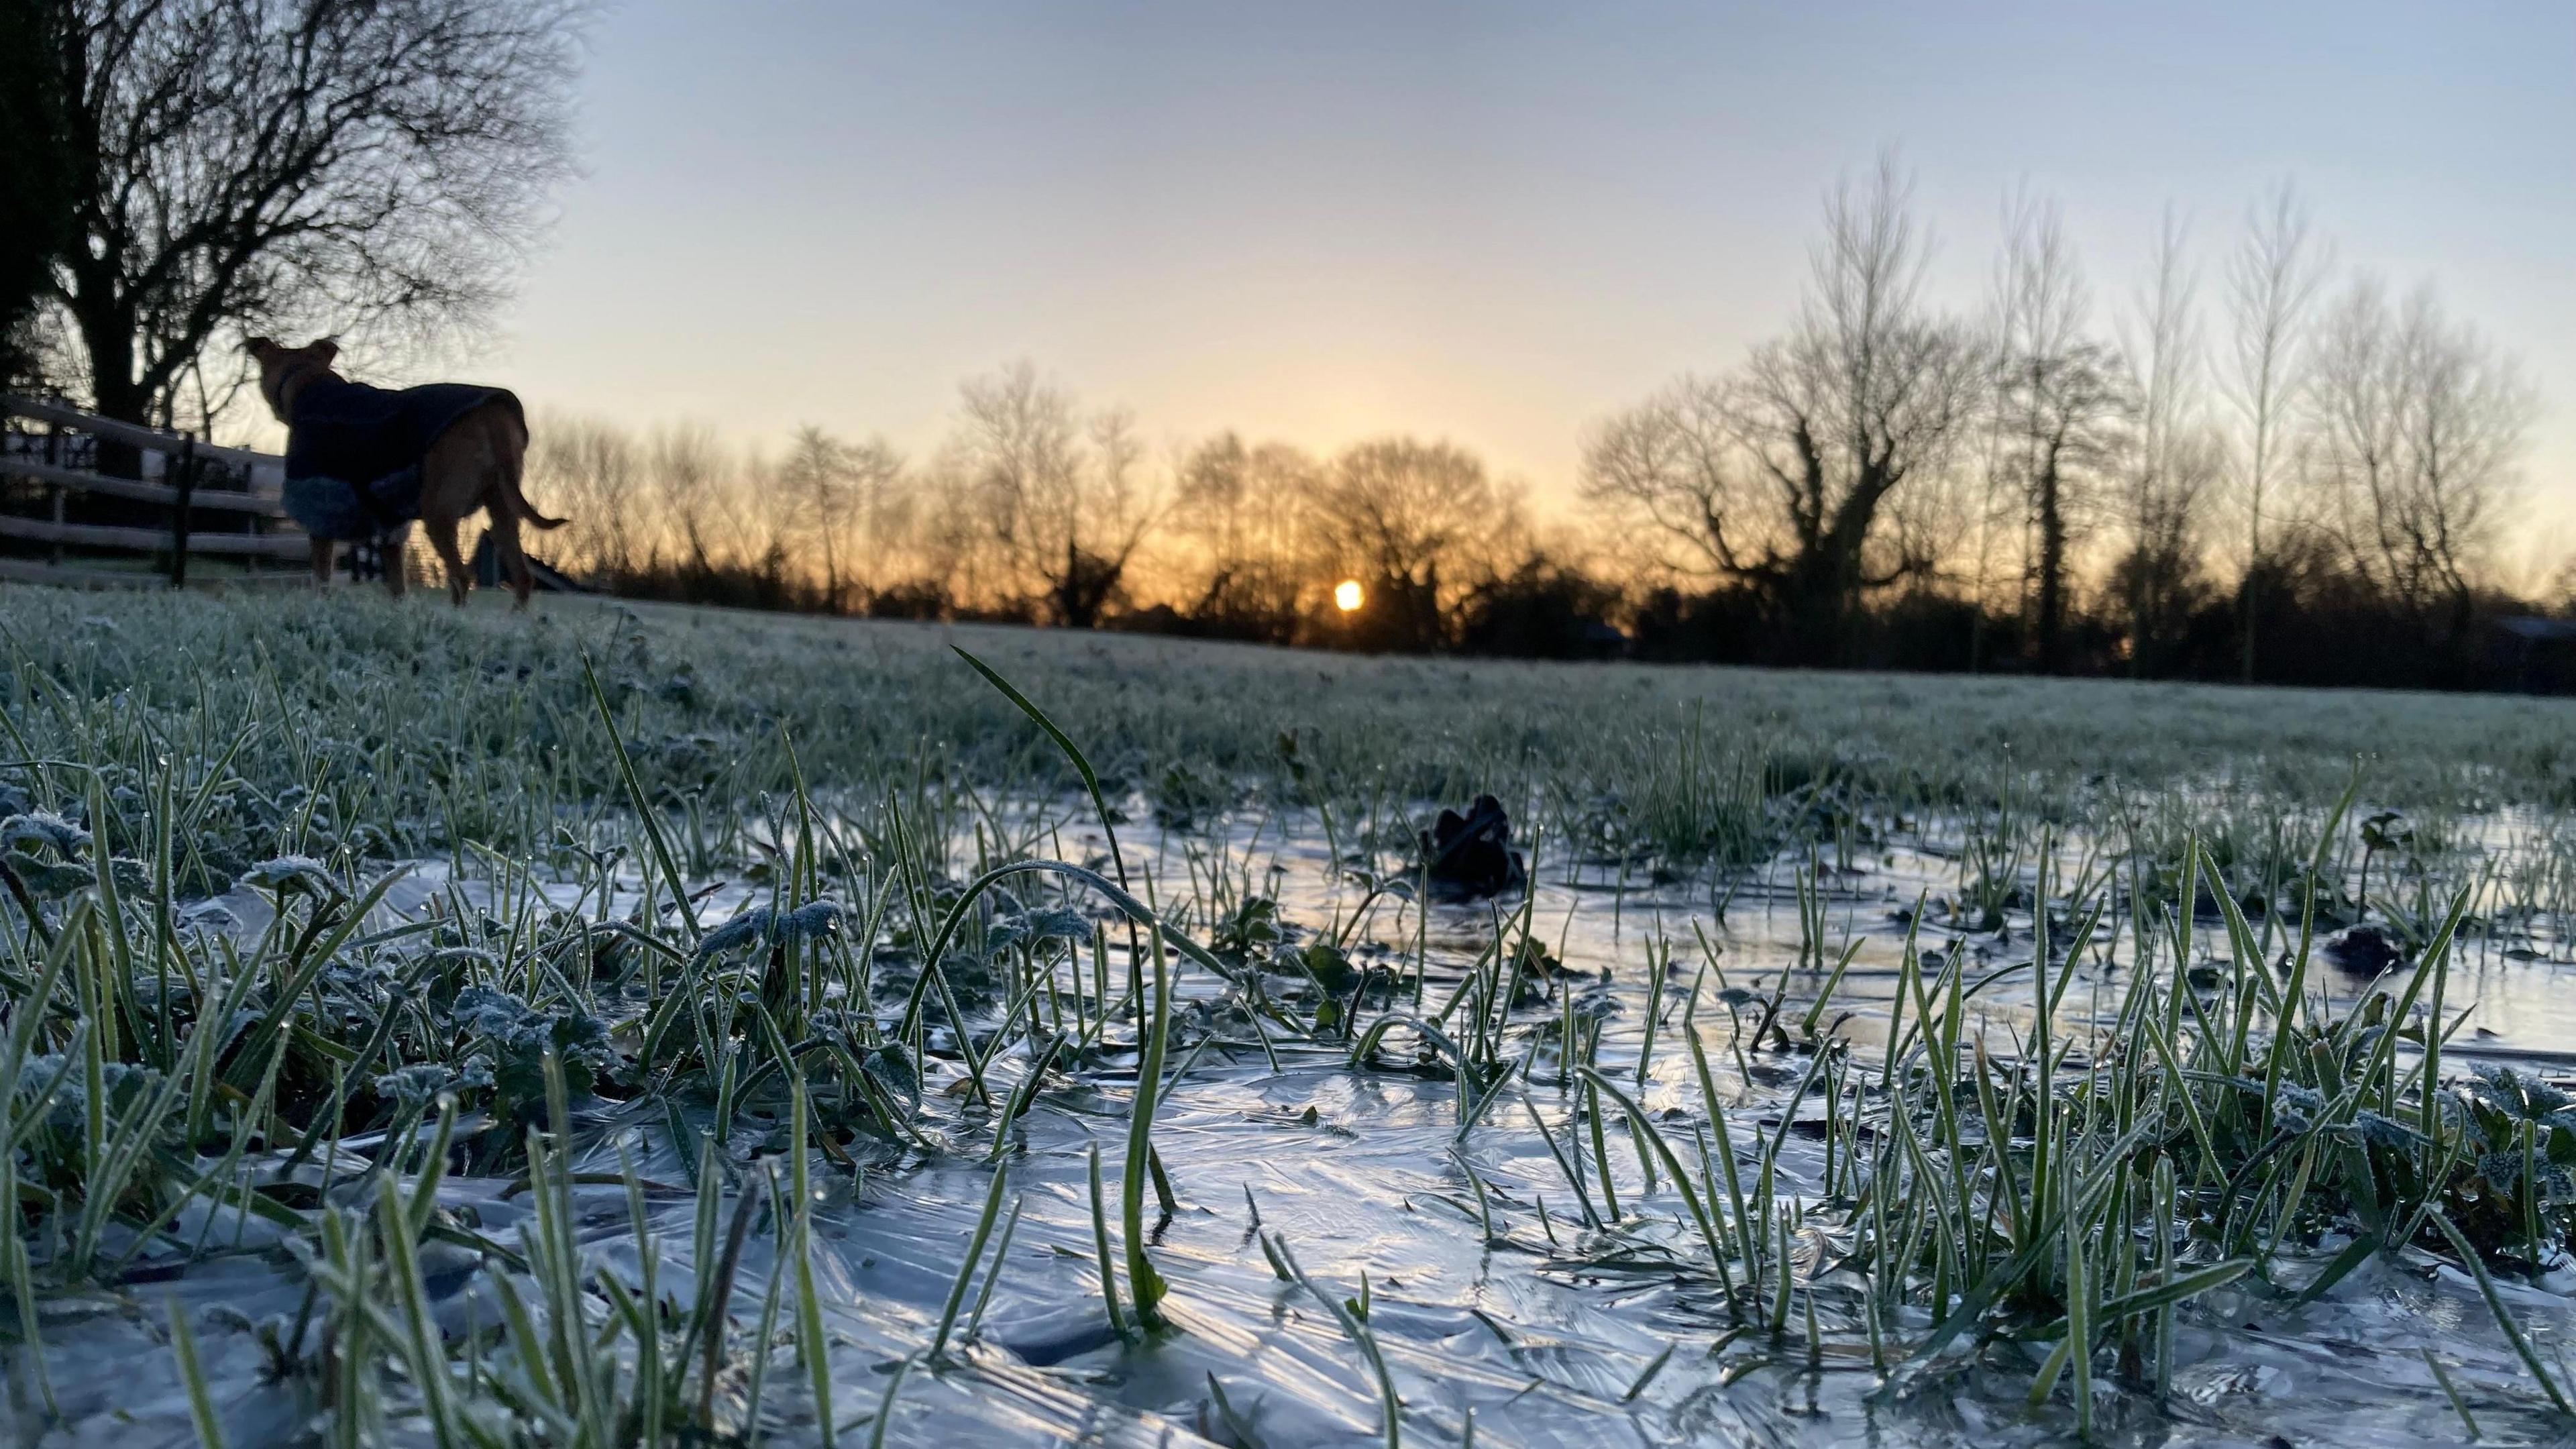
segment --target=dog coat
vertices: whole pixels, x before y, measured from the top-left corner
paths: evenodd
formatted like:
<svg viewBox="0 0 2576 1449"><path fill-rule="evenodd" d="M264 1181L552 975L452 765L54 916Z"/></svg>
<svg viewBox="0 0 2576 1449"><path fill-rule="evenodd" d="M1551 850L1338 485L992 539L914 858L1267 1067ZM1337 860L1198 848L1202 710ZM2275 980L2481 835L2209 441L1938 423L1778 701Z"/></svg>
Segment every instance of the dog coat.
<svg viewBox="0 0 2576 1449"><path fill-rule="evenodd" d="M311 538L348 541L389 535L419 516L423 462L430 447L468 411L494 400L505 401L515 415L522 410L518 399L508 390L464 384L436 384L390 391L324 374L307 382L296 391L289 428L283 501L287 513Z"/></svg>

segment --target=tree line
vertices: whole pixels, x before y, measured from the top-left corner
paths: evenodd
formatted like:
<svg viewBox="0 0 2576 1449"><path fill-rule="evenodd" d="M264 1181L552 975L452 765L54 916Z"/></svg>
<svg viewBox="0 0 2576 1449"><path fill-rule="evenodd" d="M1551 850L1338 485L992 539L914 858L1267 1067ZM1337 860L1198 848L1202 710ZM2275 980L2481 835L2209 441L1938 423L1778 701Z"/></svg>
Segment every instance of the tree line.
<svg viewBox="0 0 2576 1449"><path fill-rule="evenodd" d="M592 418L541 417L534 429L528 485L573 515L554 562L614 592L641 597L894 618L1008 620L1074 628L1125 627L1250 641L1422 651L1476 645L1497 605L1548 573L1579 581L1587 621L1617 613L1621 596L1573 561L1574 535L1537 526L1521 492L1457 445L1391 436L1322 456L1283 442L1250 443L1231 432L1188 443L1149 443L1125 409L1089 407L1023 362L962 383L950 433L926 457L909 458L881 438L853 442L809 425L776 452L731 449L705 427L678 424L640 432ZM1338 608L1333 593L1345 579L1362 585L1359 608Z"/></svg>
<svg viewBox="0 0 2576 1449"><path fill-rule="evenodd" d="M2490 619L2567 607L2576 575L2564 571L2532 600L2513 597L2500 547L2523 498L2523 455L2537 400L2517 364L2422 285L2401 296L2368 272L2338 276L2305 208L2286 184L2264 198L2214 259L2216 305L2204 303L2205 264L2184 225L2167 216L2133 296L2119 309L2099 307L2053 203L2023 195L2009 203L1988 294L1976 309L1948 313L1925 297L1927 246L1898 171L1886 166L1830 196L1805 303L1792 327L1727 375L1687 378L1594 429L1585 453L1583 496L1657 544L1669 581L1648 610L1657 629L1726 658L2437 686L2478 683Z"/></svg>
<svg viewBox="0 0 2576 1449"><path fill-rule="evenodd" d="M2495 620L2570 612L2576 569L2516 595L2505 557L2536 398L2514 361L2422 286L2401 294L2369 273L2340 274L2294 191L2275 189L2209 260L2170 215L2130 296L2100 306L2054 204L2025 194L2009 201L1986 296L1948 311L1927 294L1928 242L1902 173L1885 165L1829 194L1804 300L1787 328L1723 373L1685 375L1587 430L1574 507L1549 512L1458 444L1395 435L1326 454L1234 434L1150 444L1124 409L1092 408L1024 362L962 384L948 436L921 457L805 427L778 453L732 452L702 428L630 432L593 419L554 419L539 427L532 482L576 519L565 562L619 593L890 617L999 619L1337 647L1855 666L2465 687L2493 681ZM1360 584L1360 608L1336 606L1340 581Z"/></svg>

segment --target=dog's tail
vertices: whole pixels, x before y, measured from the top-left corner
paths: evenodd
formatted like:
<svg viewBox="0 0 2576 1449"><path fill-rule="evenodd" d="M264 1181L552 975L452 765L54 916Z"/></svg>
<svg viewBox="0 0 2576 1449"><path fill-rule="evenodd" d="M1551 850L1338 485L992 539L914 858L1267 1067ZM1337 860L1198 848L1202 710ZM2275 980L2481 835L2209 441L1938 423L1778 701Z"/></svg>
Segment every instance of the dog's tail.
<svg viewBox="0 0 2576 1449"><path fill-rule="evenodd" d="M498 430L500 438L502 490L508 509L521 520L540 530L553 530L563 526L570 520L545 515L537 511L527 500L521 487L528 437L524 424L515 418Z"/></svg>

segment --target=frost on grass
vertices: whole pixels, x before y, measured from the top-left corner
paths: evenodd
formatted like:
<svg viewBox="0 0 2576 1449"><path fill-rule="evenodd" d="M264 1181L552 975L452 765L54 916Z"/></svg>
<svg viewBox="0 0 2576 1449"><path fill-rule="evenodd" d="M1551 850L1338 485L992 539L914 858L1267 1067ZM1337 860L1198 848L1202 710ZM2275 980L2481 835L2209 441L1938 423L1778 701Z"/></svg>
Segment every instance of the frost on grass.
<svg viewBox="0 0 2576 1449"><path fill-rule="evenodd" d="M889 1441L1460 1442L1471 1410L1482 1438L1806 1441L1865 1420L1889 1443L1947 1443L1961 1423L2046 1437L2357 1435L2453 1412L2414 1352L2432 1343L2464 1409L2522 1439L2556 1434L2548 1358L2576 1215L2576 1103L2553 1074L2481 1059L2459 1013L2500 983L2541 1027L2576 875L2566 829L2511 834L2496 807L2570 803L2550 716L2515 701L2384 707L2040 685L1331 661L1008 633L975 642L1083 746L1109 800L1102 821L1055 748L921 632L572 608L506 624L366 601L105 601L126 626L84 638L46 594L0 655L0 701L33 763L0 763L0 1111L0 1301L9 1301L6 1403L92 1437L188 1435L174 1333L96 1304L178 1297L221 1410L335 1443L766 1443L863 1442L890 1403ZM1523 877L1468 905L1416 898L1438 802L1489 793L1512 817ZM2384 932L2395 960L2370 984L2286 970L2308 930ZM987 873L1060 859L1130 876L1156 917L1136 927L1060 876ZM2369 806L2328 830L2354 743L2391 762ZM2244 1365L2303 1385L2293 1402L2222 1389ZM2441 1079L2416 1076L2435 1020Z"/></svg>

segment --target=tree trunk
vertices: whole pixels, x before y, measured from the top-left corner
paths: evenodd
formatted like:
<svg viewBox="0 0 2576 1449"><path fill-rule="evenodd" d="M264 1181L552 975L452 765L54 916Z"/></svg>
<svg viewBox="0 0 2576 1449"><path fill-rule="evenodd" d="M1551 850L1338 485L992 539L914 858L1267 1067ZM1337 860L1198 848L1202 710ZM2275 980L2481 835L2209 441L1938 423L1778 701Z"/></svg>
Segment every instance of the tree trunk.
<svg viewBox="0 0 2576 1449"><path fill-rule="evenodd" d="M1797 561L1781 592L1781 604L1787 617L1782 663L1828 668L1844 662L1846 615L1857 570L1846 568L1837 550L1826 544Z"/></svg>
<svg viewBox="0 0 2576 1449"><path fill-rule="evenodd" d="M2260 557L2258 553L2247 567L2240 593L2240 609L2243 624L2240 683L2252 685L2256 677L2256 616Z"/></svg>
<svg viewBox="0 0 2576 1449"><path fill-rule="evenodd" d="M1864 584L1864 553L1877 502L1894 486L1894 480L1872 472L1832 514L1830 525L1813 535L1790 565L1778 594L1788 617L1787 663L1831 668L1848 662L1849 624Z"/></svg>
<svg viewBox="0 0 2576 1449"><path fill-rule="evenodd" d="M78 291L71 299L71 311L89 362L92 410L103 417L138 425L149 425L152 399L137 379L135 338L138 326L127 308L100 294L114 285L91 268L76 274ZM137 478L141 476L139 449L102 439L98 448L98 471L110 477Z"/></svg>
<svg viewBox="0 0 2576 1449"><path fill-rule="evenodd" d="M2038 482L2039 523L2038 592L2036 626L2036 664L2042 674L2056 674L2063 670L2063 634L2067 530L2063 514L2060 470L2053 458L2042 468Z"/></svg>
<svg viewBox="0 0 2576 1449"><path fill-rule="evenodd" d="M2147 572L2150 566L2148 549L2142 546L2133 551L2126 591L2129 620L2129 649L2128 674L2133 679L2147 677L2152 666L2149 658L2151 630Z"/></svg>

